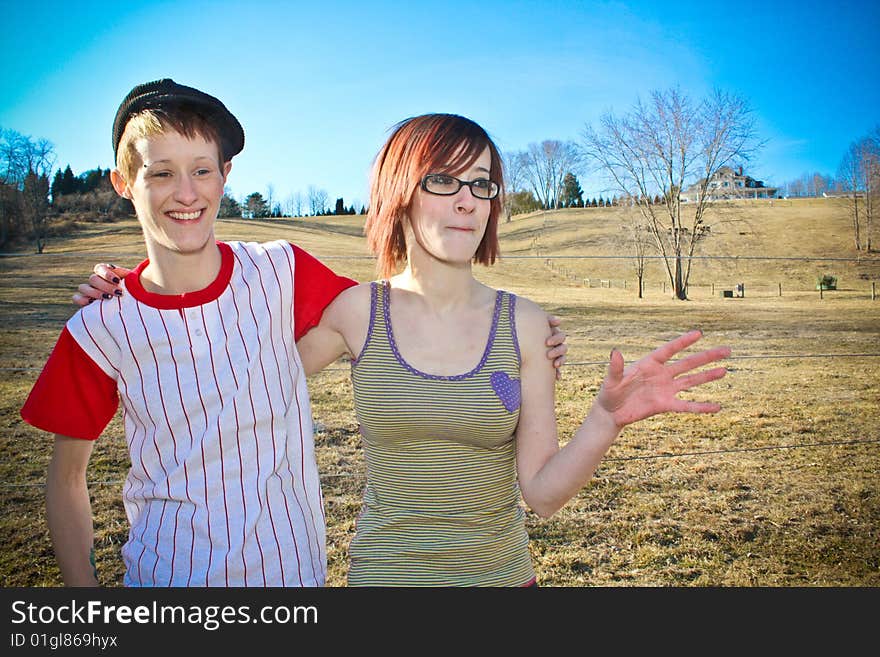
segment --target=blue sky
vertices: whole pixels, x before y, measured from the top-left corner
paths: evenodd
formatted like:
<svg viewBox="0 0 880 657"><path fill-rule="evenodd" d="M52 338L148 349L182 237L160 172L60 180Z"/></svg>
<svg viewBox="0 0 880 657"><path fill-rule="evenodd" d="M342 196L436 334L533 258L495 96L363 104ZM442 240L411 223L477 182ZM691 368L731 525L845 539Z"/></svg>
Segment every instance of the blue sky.
<svg viewBox="0 0 880 657"><path fill-rule="evenodd" d="M278 201L313 184L348 204L366 202L369 165L394 123L409 116L434 111L463 114L483 124L503 151L521 150L544 139L577 140L586 123L594 123L604 110L624 111L653 90L677 85L696 98L716 87L746 96L756 113L760 137L768 143L750 168L753 176L776 185L811 170L833 175L847 145L880 123L880 37L880 2L577 2L573 1L317 2L189 2L54 2L6 3L0 69L0 126L54 142L60 166L70 163L75 172L112 165L111 124L120 100L137 83L167 76L220 97L245 126L246 148L235 160L229 184L237 198L272 185ZM580 181L588 196L598 195L603 186L583 175Z"/></svg>

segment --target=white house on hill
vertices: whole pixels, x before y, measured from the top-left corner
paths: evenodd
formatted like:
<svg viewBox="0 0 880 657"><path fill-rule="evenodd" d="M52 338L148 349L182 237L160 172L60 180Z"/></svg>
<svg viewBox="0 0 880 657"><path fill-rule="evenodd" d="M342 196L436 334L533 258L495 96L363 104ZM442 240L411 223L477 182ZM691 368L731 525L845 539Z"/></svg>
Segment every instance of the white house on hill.
<svg viewBox="0 0 880 657"><path fill-rule="evenodd" d="M742 165L735 170L727 166L722 166L713 174L709 180L707 192L707 200L713 201L720 200L765 199L777 197L778 188L765 186L763 182L743 174ZM679 196L683 202L696 202L699 197L699 190L705 179L702 179L689 187Z"/></svg>

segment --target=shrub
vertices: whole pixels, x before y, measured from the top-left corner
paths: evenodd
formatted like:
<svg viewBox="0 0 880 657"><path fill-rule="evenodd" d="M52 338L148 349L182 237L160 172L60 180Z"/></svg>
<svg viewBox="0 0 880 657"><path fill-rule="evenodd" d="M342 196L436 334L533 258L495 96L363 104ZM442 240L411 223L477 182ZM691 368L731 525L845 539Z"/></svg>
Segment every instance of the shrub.
<svg viewBox="0 0 880 657"><path fill-rule="evenodd" d="M816 290L836 290L837 278L834 276L827 274L817 278L816 285Z"/></svg>

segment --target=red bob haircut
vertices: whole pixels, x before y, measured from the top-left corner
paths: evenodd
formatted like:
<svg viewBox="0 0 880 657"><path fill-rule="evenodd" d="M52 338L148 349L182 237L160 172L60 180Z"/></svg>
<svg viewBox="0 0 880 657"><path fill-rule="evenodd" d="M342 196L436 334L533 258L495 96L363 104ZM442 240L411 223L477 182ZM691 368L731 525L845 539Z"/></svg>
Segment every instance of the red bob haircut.
<svg viewBox="0 0 880 657"><path fill-rule="evenodd" d="M397 265L406 260L406 246L402 221L411 207L413 197L423 177L429 173L446 173L456 175L470 167L488 146L491 156L490 179L498 183L500 190L498 195L490 201L490 212L485 233L474 255L474 262L486 265L492 265L499 253L497 228L503 202L503 164L497 148L485 130L472 120L454 114L426 114L404 120L393 127L391 135L377 155L373 167L368 215L365 226L368 247L378 258L377 267L382 278L394 275Z"/></svg>

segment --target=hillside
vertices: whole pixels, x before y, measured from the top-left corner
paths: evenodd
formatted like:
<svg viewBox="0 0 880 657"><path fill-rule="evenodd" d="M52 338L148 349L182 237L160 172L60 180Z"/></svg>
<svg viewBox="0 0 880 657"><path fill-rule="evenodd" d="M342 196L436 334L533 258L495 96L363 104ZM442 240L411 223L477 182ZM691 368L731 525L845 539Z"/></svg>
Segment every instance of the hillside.
<svg viewBox="0 0 880 657"><path fill-rule="evenodd" d="M880 279L880 252L862 257L860 262L824 262L816 260L755 260L751 258L857 258L852 237L851 221L845 201L841 199L793 199L766 201L748 201L713 205L705 217L711 229L709 236L698 246L696 254L702 256L741 256L739 260L701 259L694 262L691 284L743 282L754 285L781 285L798 289L814 287L816 276L827 272L837 276L840 286L865 285L865 281ZM628 256L634 251L627 242L625 227L632 210L621 208L588 208L536 213L516 217L500 228L503 252L509 255L534 254L536 246L545 254L572 256ZM632 260L618 259L565 260L558 263L582 278L634 279ZM664 275L656 259L645 274L649 281L662 282ZM873 243L880 244L875 234Z"/></svg>
<svg viewBox="0 0 880 657"><path fill-rule="evenodd" d="M839 289L869 290L871 281L880 281L880 253L860 254L853 247L851 221L844 199L794 199L766 201L749 201L713 205L705 219L712 232L699 246L690 281L691 287L710 286L730 287L742 282L751 290L809 290L814 289L816 277L826 273L837 276ZM478 275L497 286L512 277L514 283L551 270L568 284L584 284L584 279L592 279L591 286L608 285L634 287L635 280L631 246L625 239L629 208L589 208L541 212L517 216L499 226L503 260L495 270L478 270ZM218 238L253 240L289 239L318 256L342 273L364 280L376 275L362 233L363 215L261 220L225 219L217 221ZM79 230L69 236L50 239L45 254L93 252L95 260L112 259L131 264L143 257L144 249L137 221L131 219L111 224L79 224ZM660 289L667 277L660 261L653 252L646 271L647 287ZM521 260L521 256L567 256L553 261L548 269L543 259ZM849 261L820 261L824 258L853 259ZM880 236L874 235L874 243L880 246ZM718 260L713 256L740 256Z"/></svg>

